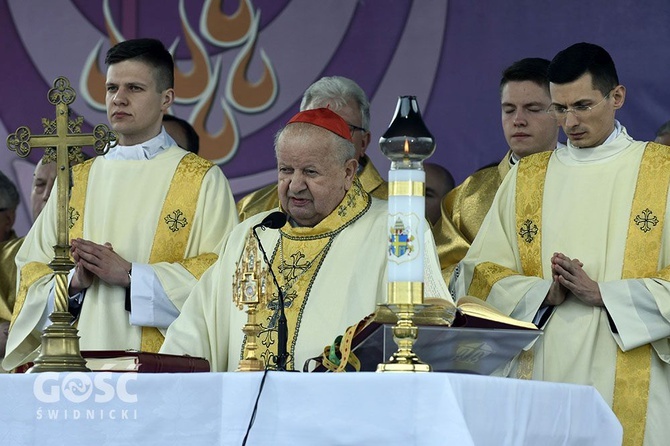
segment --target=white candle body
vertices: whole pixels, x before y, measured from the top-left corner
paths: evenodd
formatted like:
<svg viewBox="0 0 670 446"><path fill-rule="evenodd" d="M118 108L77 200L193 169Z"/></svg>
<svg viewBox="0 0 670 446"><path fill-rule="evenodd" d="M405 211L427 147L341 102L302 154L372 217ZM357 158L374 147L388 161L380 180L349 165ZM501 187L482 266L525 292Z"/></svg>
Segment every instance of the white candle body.
<svg viewBox="0 0 670 446"><path fill-rule="evenodd" d="M391 169L389 173L388 222L388 234L389 238L388 253L388 282L423 282L423 275L424 266L423 262L425 211L425 196L423 192L425 185L425 171L417 169ZM421 195L415 192L421 190Z"/></svg>

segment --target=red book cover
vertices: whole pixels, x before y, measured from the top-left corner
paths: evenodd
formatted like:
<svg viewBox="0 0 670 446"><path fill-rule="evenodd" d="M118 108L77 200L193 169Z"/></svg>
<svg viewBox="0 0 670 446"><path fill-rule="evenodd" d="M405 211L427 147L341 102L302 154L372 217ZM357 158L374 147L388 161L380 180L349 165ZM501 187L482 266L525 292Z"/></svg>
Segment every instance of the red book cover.
<svg viewBox="0 0 670 446"><path fill-rule="evenodd" d="M210 367L209 362L204 358L127 350L87 350L81 351L82 356L87 362L87 367L93 371L130 371L142 373L177 373L200 372L210 372Z"/></svg>

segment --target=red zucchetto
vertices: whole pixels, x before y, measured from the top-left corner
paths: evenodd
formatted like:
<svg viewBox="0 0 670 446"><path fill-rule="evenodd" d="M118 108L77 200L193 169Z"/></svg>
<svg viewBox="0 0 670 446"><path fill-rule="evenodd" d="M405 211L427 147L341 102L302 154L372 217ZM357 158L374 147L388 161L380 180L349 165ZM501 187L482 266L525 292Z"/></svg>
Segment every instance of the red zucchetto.
<svg viewBox="0 0 670 446"><path fill-rule="evenodd" d="M287 124L296 123L298 122L307 123L326 129L347 140L351 141L351 132L348 124L336 113L327 108L317 108L299 112L290 119Z"/></svg>

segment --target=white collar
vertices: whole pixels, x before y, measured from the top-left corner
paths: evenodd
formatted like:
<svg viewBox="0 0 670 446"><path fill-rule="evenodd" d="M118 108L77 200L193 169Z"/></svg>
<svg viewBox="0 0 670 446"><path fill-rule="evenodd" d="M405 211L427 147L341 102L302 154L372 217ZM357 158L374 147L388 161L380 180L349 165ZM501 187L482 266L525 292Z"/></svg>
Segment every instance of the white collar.
<svg viewBox="0 0 670 446"><path fill-rule="evenodd" d="M615 120L615 129L601 145L589 148L583 148L575 147L568 139L566 149L559 152L559 158L568 163L577 164L604 160L619 154L627 148L633 140L627 133L626 129L619 122Z"/></svg>
<svg viewBox="0 0 670 446"><path fill-rule="evenodd" d="M150 160L170 147L177 145L173 139L169 136L162 126L160 134L140 144L125 146L118 145L110 149L108 153L104 157L109 160Z"/></svg>

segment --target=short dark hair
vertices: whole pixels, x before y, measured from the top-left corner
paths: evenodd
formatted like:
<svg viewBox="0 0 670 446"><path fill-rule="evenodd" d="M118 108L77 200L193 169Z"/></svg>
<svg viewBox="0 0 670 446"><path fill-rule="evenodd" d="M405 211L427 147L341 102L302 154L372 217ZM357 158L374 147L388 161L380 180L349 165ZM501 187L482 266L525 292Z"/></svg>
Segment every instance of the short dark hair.
<svg viewBox="0 0 670 446"><path fill-rule="evenodd" d="M619 81L614 62L609 53L603 48L597 45L590 43L582 42L573 45L561 51L555 56L550 65L548 71L548 77L550 82L556 84L564 84L573 82L587 73L591 74L593 81L593 88L598 90L605 96L614 88L619 85Z"/></svg>
<svg viewBox="0 0 670 446"><path fill-rule="evenodd" d="M656 132L655 137L659 137L665 134L669 134L670 132L670 121L666 121L665 123L660 126Z"/></svg>
<svg viewBox="0 0 670 446"><path fill-rule="evenodd" d="M171 121L177 123L181 127L185 134L186 138L186 143L187 147L184 147L185 150L198 154L199 150L199 136L198 134L189 122L173 115L167 114L163 114L163 122L167 121Z"/></svg>
<svg viewBox="0 0 670 446"><path fill-rule="evenodd" d="M525 58L515 62L503 71L500 83L500 89L501 93L506 84L513 81L519 82L526 81L530 81L535 83L544 88L549 92L549 81L547 75L547 70L550 64L549 60L541 58Z"/></svg>
<svg viewBox="0 0 670 446"><path fill-rule="evenodd" d="M174 62L172 56L165 47L162 42L156 39L144 38L140 39L134 39L121 42L109 49L106 55L105 64L108 66L131 59L144 62L155 69L157 87L159 92L174 87Z"/></svg>
<svg viewBox="0 0 670 446"><path fill-rule="evenodd" d="M20 201L20 197L17 189L14 183L0 170L0 209L16 209Z"/></svg>

